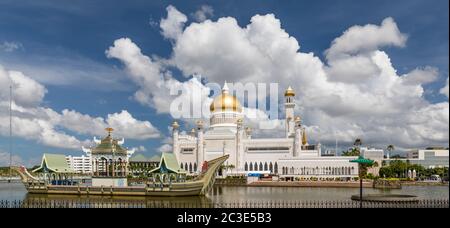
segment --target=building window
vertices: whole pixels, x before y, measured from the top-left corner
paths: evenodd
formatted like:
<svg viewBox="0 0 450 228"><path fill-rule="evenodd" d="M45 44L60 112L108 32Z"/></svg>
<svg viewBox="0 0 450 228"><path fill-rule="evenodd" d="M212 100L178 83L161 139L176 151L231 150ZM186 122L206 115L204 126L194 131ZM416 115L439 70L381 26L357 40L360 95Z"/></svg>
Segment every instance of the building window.
<svg viewBox="0 0 450 228"><path fill-rule="evenodd" d="M249 163L245 162L244 169L246 171L248 171L248 164Z"/></svg>
<svg viewBox="0 0 450 228"><path fill-rule="evenodd" d="M264 171L268 171L268 166L267 162L265 162L264 167Z"/></svg>
<svg viewBox="0 0 450 228"><path fill-rule="evenodd" d="M253 165L254 164L250 163L250 167L249 170L252 171L253 171Z"/></svg>

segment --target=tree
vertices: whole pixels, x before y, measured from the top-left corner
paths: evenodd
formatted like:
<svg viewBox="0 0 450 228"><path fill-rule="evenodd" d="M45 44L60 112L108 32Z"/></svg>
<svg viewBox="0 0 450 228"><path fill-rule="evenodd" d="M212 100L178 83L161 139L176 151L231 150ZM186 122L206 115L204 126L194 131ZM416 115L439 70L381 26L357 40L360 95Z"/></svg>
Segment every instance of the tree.
<svg viewBox="0 0 450 228"><path fill-rule="evenodd" d="M344 151L342 154L342 156L359 156L360 154L360 150L359 152L358 148L353 148L347 151Z"/></svg>
<svg viewBox="0 0 450 228"><path fill-rule="evenodd" d="M380 168L380 173L379 171L380 176L389 178L396 177L400 177L404 176L408 169L409 170L414 170L422 177L430 176L430 172L427 172L423 166L416 164L410 164L406 162L399 160L392 160L389 165L384 167Z"/></svg>
<svg viewBox="0 0 450 228"><path fill-rule="evenodd" d="M362 145L362 140L359 138L357 138L354 143L354 146L359 147Z"/></svg>

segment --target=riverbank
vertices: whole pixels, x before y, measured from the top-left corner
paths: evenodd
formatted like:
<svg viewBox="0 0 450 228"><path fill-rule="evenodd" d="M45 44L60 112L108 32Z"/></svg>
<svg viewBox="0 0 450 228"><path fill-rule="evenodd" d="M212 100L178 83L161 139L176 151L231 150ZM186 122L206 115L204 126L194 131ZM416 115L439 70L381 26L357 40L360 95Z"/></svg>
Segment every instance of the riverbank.
<svg viewBox="0 0 450 228"><path fill-rule="evenodd" d="M359 182L353 182L331 181L257 181L246 185L252 187L322 187L345 188L357 188L361 187ZM363 183L363 187L366 188L372 188L373 186L371 181L364 181Z"/></svg>
<svg viewBox="0 0 450 228"><path fill-rule="evenodd" d="M412 181L402 181L401 184L403 186L449 186L449 184L448 182L444 183L440 182L430 182Z"/></svg>

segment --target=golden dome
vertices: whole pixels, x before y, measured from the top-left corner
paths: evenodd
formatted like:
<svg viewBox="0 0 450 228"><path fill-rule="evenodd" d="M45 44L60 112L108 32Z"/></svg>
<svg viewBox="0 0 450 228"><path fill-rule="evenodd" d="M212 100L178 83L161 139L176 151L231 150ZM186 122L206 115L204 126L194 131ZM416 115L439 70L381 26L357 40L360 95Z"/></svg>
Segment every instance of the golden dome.
<svg viewBox="0 0 450 228"><path fill-rule="evenodd" d="M289 86L287 90L285 92L285 96L295 96L295 91Z"/></svg>
<svg viewBox="0 0 450 228"><path fill-rule="evenodd" d="M216 97L213 101L210 106L210 110L211 112L222 111L233 111L242 112L242 108L238 99L234 96L229 94L228 88L225 82L224 88L222 90L222 94Z"/></svg>

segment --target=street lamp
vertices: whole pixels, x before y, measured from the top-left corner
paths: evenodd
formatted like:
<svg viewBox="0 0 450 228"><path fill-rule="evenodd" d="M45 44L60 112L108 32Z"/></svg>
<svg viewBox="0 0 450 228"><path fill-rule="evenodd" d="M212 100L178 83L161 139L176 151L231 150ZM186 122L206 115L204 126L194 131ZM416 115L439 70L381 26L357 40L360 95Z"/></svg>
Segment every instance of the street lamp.
<svg viewBox="0 0 450 228"><path fill-rule="evenodd" d="M363 193L362 176L362 164L372 165L374 162L374 161L369 159L365 159L363 156L359 156L358 159L352 160L349 162L358 163L359 168L359 172L360 188L360 198L359 196L360 202L360 208L362 208L362 197Z"/></svg>

